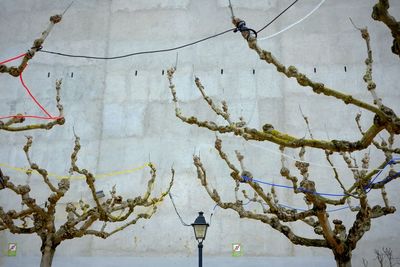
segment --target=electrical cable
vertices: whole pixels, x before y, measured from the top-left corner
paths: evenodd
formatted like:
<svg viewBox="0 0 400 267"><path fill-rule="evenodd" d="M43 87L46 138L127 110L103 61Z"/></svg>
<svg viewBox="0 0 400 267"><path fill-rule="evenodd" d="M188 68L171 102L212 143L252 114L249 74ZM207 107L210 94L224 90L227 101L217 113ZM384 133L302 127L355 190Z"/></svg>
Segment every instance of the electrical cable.
<svg viewBox="0 0 400 267"><path fill-rule="evenodd" d="M400 158L394 158L388 162L377 174L371 181L366 188L366 193L368 193L372 190L371 186L375 184L374 182L381 174L385 168L389 165L400 163ZM294 189L294 187L280 184L272 183L267 182L255 179L252 179L246 176L242 176L245 182L251 181L256 183L268 185L274 187L289 189ZM348 194L336 194L332 193L312 192L300 187L296 188L303 192L307 193L312 193L316 195L325 196L341 197L348 196ZM177 209L171 193L168 194L172 202L175 211L179 219L183 226L192 226L184 222L182 218ZM289 209L299 211L307 211L307 209L301 208L297 208L287 205L278 203L279 206ZM334 209L327 210L328 213L349 209L350 207L348 204L346 207L342 207ZM216 203L210 213L209 223L211 226L212 218L218 205ZM243 206L248 205L252 201L250 199L247 203L243 204ZM400 171L395 174L400 175Z"/></svg>
<svg viewBox="0 0 400 267"><path fill-rule="evenodd" d="M22 71L20 72L19 77L20 82L30 97L39 108L40 109L47 115L47 117L32 115L14 115L0 116L0 120L4 119L13 118L31 118L49 120L56 120L61 118L62 117L55 116L51 116L47 111L34 96L31 91L25 83L23 77L23 72L27 69L28 65L27 63L26 65ZM0 62L0 66L6 63L14 61L22 57L26 56L26 53L23 53L19 55L14 57Z"/></svg>
<svg viewBox="0 0 400 267"><path fill-rule="evenodd" d="M274 37L288 30L302 22L310 16L322 6L322 4L327 0L322 0L316 7L309 12L306 16L295 22L286 27L279 31L271 35L265 37L259 38L256 40L261 41L266 40Z"/></svg>
<svg viewBox="0 0 400 267"><path fill-rule="evenodd" d="M50 54L67 57L78 58L94 59L99 60L111 60L124 58L134 56L145 54L150 54L166 52L177 50L203 42L210 39L215 38L222 35L232 31L234 32L241 31L250 31L254 32L257 37L257 34L265 29L273 23L277 19L293 6L299 0L295 0L295 1L281 12L268 23L264 26L258 31L245 27L245 23L243 20L241 25L239 22L238 27L226 30L221 32L201 39L193 42L178 46L170 48L155 50L143 51L126 54L117 56L109 57L90 56L82 55L77 55L58 52L46 50L42 49L37 52L40 52Z"/></svg>
<svg viewBox="0 0 400 267"><path fill-rule="evenodd" d="M304 17L298 21L286 27L280 31L268 36L261 38L257 38L257 41L269 39L274 37L282 33L300 23L313 14L326 0L322 0L315 8ZM248 120L248 124L250 124L253 117L256 106L255 104L253 110L251 117L250 115L250 119ZM234 17L232 7L230 0L229 1L229 6L231 10L232 18ZM289 7L285 10L285 12L289 9L294 3Z"/></svg>
<svg viewBox="0 0 400 267"><path fill-rule="evenodd" d="M251 181L252 182L268 185L274 187L284 188L289 189L294 189L294 187L292 186L288 186L280 184L271 183L255 179L250 178L246 176L242 176L245 182ZM307 193L313 193L314 195L327 196L339 197L348 196L348 194L340 194L326 193L309 191L301 187L296 188L300 191Z"/></svg>
<svg viewBox="0 0 400 267"><path fill-rule="evenodd" d="M307 161L303 160L297 159L294 157L287 154L270 149L262 146L258 144L254 144L250 142L247 142L250 146L257 147L276 155L282 156L293 161L301 162L302 163L306 163L310 165L326 168L333 169L341 169L360 170L369 171L380 170L384 170L382 169L374 169L360 168L354 167L350 168L346 167L340 168L342 167L334 167L330 165L321 164L314 162Z"/></svg>
<svg viewBox="0 0 400 267"><path fill-rule="evenodd" d="M116 56L110 57L87 56L83 55L76 55L70 54L51 51L45 50L43 49L38 52L40 52L57 55L66 57L79 58L93 59L106 60L111 60L124 58L134 56L145 54L150 54L166 52L177 50L199 43L203 42L205 41L222 35L235 30L237 28L232 28L216 34L209 36L193 42L178 46L170 48L155 50L143 51L131 53L123 55Z"/></svg>
<svg viewBox="0 0 400 267"><path fill-rule="evenodd" d="M218 205L219 204L215 204L212 210L211 211L209 219L209 224L211 227L212 217L213 216Z"/></svg>
<svg viewBox="0 0 400 267"><path fill-rule="evenodd" d="M218 204L215 204L212 210L211 211L209 219L209 224L211 227L211 223L212 217L215 213L215 211L218 206ZM250 202L251 204L251 200L249 200L249 201L241 205L244 206L245 206L249 204Z"/></svg>
<svg viewBox="0 0 400 267"><path fill-rule="evenodd" d="M389 165L400 163L400 158L394 158L387 163L385 165L376 175L369 183L366 188L366 189L370 189L366 192L368 193L372 190L371 185L372 187L375 183L374 182L381 174L385 168ZM267 185L275 187L290 189L294 189L294 187L280 184L272 183L250 178L246 176L242 176L245 182L249 181ZM348 196L348 194L335 194L331 193L313 192L305 190L304 188L298 187L297 189L303 192L305 192L312 193L316 195L327 196L332 196L339 197ZM395 173L400 175L400 172Z"/></svg>
<svg viewBox="0 0 400 267"><path fill-rule="evenodd" d="M372 190L372 186L377 183L380 183L378 182L374 183L374 182L381 174L385 168L389 165L400 163L400 158L393 158L387 163L386 164L370 182L367 186L366 185L365 191L367 194ZM251 181L252 182L268 185L274 187L284 188L289 189L294 189L294 187L262 181L250 178L246 176L242 176L245 182ZM303 192L308 193L312 193L316 195L326 196L330 196L339 197L348 196L348 194L336 194L330 193L312 192L300 187L296 188ZM306 211L306 209L300 208L295 208L288 205L278 204L286 208L302 211ZM335 209L331 210L326 211L331 212L343 210L348 208L350 207L344 207L342 208ZM398 172L394 175L400 175L400 172ZM381 181L388 179L386 178Z"/></svg>
<svg viewBox="0 0 400 267"><path fill-rule="evenodd" d="M180 221L183 226L191 226L191 225L184 222L176 207L176 206L171 193L169 191L169 198L170 198L173 205L175 211Z"/></svg>
<svg viewBox="0 0 400 267"><path fill-rule="evenodd" d="M259 30L258 29L257 34L264 30L265 29L269 26L282 15L287 11L295 4L299 1L297 0L296 0L286 8L280 13L276 16L269 22L263 27Z"/></svg>
<svg viewBox="0 0 400 267"><path fill-rule="evenodd" d="M118 56L110 57L102 57L92 56L76 55L57 52L45 50L38 50L40 52L62 56L69 57L77 58L96 59L108 60L119 59L138 55L147 54L159 53L172 51L184 48L219 36L232 31L238 30L238 28L233 28L201 39L190 43L171 48L155 50L137 52ZM322 0L315 8L304 17L298 21L286 27L282 30L272 35L258 39L261 40L265 40L273 37L285 31L302 22L316 11L326 0ZM286 8L262 28L256 32L256 34L261 32L269 26L295 4L299 1L295 0L293 3ZM290 189L294 187L271 183L253 179L251 181L272 186ZM52 117L34 98L30 93L29 89L27 88L22 79L22 74L20 78L22 84L27 90L31 97L42 110L51 119ZM172 197L171 193L168 193L174 207L175 211L179 218L181 222L184 226L191 226L185 223L178 212L174 201ZM382 172L385 167L394 162L389 161L384 168L380 170L373 180L369 183L368 188L369 188L368 192L372 189L371 187L376 179ZM334 194L328 193L312 192L317 195L334 196L348 196L343 194ZM1 62L2 63L6 63L21 57L23 55ZM243 179L248 181L249 177L243 176ZM304 189L298 188L299 190L307 192ZM210 218L210 222L213 215L211 212ZM214 212L217 205L216 204L213 209ZM252 30L247 28L243 30ZM323 166L333 168L332 166L327 166ZM286 156L291 158L289 155L284 155ZM342 208L335 210L340 210L344 208ZM246 205L251 202L249 202L244 205ZM279 153L283 155L283 153ZM285 205L279 204L283 206ZM396 164L397 162L393 163Z"/></svg>
<svg viewBox="0 0 400 267"><path fill-rule="evenodd" d="M112 171L107 173L103 173L95 174L95 178L98 179L113 177L120 175L124 175L133 173L143 169L147 166L149 166L149 163L145 163L145 164L141 166L128 169ZM53 177L59 180L66 179L75 180L82 179L86 179L87 178L83 175L78 175L74 176L68 175L69 176L63 175L61 175L50 172L48 172L48 177ZM3 163L0 162L0 167L4 167L15 171L25 173L31 169L29 168L24 168L12 166L7 164ZM39 173L35 170L34 169L33 174L37 174Z"/></svg>
<svg viewBox="0 0 400 267"><path fill-rule="evenodd" d="M27 53L23 53L19 55L14 57L0 62L0 65L2 65L6 63L10 62L25 56L26 54Z"/></svg>
<svg viewBox="0 0 400 267"><path fill-rule="evenodd" d="M42 111L47 115L49 119L53 119L53 115L52 117L46 110L37 100L33 95L29 89L26 85L23 79L23 75L22 77L23 72L21 72L19 76L20 80L20 81L22 85L25 89L31 98Z"/></svg>
<svg viewBox="0 0 400 267"><path fill-rule="evenodd" d="M400 163L400 158L394 158L387 162L386 164L376 175L369 183L366 188L368 194L372 189L372 187L375 183L374 182L387 166L390 165ZM382 180L382 181L386 179L386 178ZM399 171L398 173L395 174L399 174ZM378 181L377 183L379 183Z"/></svg>

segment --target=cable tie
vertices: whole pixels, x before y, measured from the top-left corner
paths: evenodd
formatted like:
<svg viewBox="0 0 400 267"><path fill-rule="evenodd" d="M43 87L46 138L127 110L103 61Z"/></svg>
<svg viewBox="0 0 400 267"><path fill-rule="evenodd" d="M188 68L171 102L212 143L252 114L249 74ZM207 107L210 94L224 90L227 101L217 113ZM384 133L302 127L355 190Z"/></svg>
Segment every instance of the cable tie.
<svg viewBox="0 0 400 267"><path fill-rule="evenodd" d="M256 39L257 37L257 32L253 29L246 27L246 25L245 21L241 20L236 24L236 28L232 31L235 32L235 33L239 31L242 33L243 32L248 32L247 41L250 37L252 32L255 36Z"/></svg>
<svg viewBox="0 0 400 267"><path fill-rule="evenodd" d="M239 182L245 183L248 182L252 182L253 180L253 179L246 176L242 176L243 180Z"/></svg>
<svg viewBox="0 0 400 267"><path fill-rule="evenodd" d="M310 193L315 194L318 192L315 192L308 190L303 187L298 187L297 189L302 192L305 193Z"/></svg>

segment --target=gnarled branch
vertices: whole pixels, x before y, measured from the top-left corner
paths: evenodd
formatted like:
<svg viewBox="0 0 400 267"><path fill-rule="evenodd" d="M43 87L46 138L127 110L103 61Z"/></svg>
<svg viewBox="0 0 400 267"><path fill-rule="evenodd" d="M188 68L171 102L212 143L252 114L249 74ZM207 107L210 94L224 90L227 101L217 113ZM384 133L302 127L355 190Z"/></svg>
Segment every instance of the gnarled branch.
<svg viewBox="0 0 400 267"><path fill-rule="evenodd" d="M379 0L379 2L373 7L372 18L375 20L383 22L390 30L393 37L392 52L400 57L400 21L396 21L396 19L391 15L390 14L388 10L390 6L389 1L390 0Z"/></svg>

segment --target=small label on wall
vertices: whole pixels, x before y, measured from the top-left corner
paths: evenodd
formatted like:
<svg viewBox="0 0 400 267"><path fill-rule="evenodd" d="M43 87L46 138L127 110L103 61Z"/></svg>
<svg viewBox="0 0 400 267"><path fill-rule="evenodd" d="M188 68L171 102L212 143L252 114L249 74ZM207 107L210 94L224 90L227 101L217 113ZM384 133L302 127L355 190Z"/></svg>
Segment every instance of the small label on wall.
<svg viewBox="0 0 400 267"><path fill-rule="evenodd" d="M16 256L17 252L17 244L15 243L8 243L8 256Z"/></svg>
<svg viewBox="0 0 400 267"><path fill-rule="evenodd" d="M234 257L238 257L243 255L243 252L242 247L240 243L232 243L232 256Z"/></svg>

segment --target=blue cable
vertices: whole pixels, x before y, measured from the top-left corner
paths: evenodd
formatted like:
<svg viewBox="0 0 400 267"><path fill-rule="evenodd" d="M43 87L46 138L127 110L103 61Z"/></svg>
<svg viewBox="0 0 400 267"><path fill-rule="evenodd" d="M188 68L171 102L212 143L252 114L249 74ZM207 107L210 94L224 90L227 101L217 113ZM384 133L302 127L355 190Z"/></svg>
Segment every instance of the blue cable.
<svg viewBox="0 0 400 267"><path fill-rule="evenodd" d="M387 162L386 164L378 173L370 182L366 187L365 189L369 189L365 192L369 193L372 189L372 187L375 183L376 184L380 182L374 183L374 182L377 178L383 171L388 165L396 164L400 162L400 158L394 158ZM395 174L399 174L399 171L398 173ZM385 179L381 180L382 181Z"/></svg>
<svg viewBox="0 0 400 267"><path fill-rule="evenodd" d="M385 165L369 183L366 187L365 189L368 194L372 189L372 186L384 180L384 179L378 182L374 183L374 182L381 174L385 168L389 165L400 163L400 158L394 158L385 164ZM271 183L263 181L250 178L246 176L242 176L245 182L251 181L252 182L269 185L270 186L289 189L294 189L294 187L280 184ZM327 196L334 196L339 197L348 196L348 194L343 194L323 193L310 191L305 189L299 186L298 190L308 193L312 193L316 195ZM287 205L281 204L277 204L285 208L302 211L306 211L308 209L299 208L295 208ZM351 207L343 207L341 208L327 210L327 212L333 212L342 210L350 208ZM400 172L395 173L399 175L400 175ZM246 205L248 204L247 202Z"/></svg>
<svg viewBox="0 0 400 267"><path fill-rule="evenodd" d="M295 187L278 184L266 182L254 179L252 179L246 176L242 176L242 177L246 182L249 181L255 182L257 183L264 184L276 187L284 188L289 189L295 189L293 188ZM312 193L316 195L327 196L341 196L339 197L345 196L349 196L346 194L341 194L323 193L310 191L305 189L301 187L298 187L297 189L303 192L310 193Z"/></svg>

